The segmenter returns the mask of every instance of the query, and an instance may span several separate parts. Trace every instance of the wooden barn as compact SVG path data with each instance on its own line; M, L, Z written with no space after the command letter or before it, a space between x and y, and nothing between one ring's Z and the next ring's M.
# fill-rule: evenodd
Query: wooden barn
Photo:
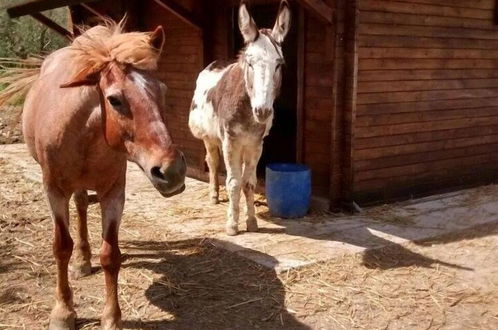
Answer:
M313 172L313 195L332 207L400 199L496 181L498 168L498 31L496 18L496 0L291 0L293 15L292 31L285 44L284 54L287 61L282 94L275 106L276 115L273 128L266 141L261 166L271 161L300 162L309 165ZM190 134L187 124L190 104L198 73L213 60L234 58L242 45L238 30L236 14L239 0L32 0L16 3L7 10L11 17L30 15L62 34L72 36L74 24L95 24L98 14L118 19L128 12L130 29L150 30L160 24L166 29L166 44L158 75L168 86L168 123L175 141L187 155L190 175L202 179L207 179L203 145ZM248 0L252 14L260 27L273 25L279 0ZM68 26L59 26L42 15L43 10L69 5L71 22Z

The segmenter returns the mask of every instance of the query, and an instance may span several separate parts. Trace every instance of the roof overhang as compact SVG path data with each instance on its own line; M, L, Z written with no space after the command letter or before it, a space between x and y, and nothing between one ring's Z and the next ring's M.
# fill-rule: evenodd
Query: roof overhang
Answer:
M10 18L15 18L26 15L30 15L38 13L47 10L84 3L99 1L100 0L28 0L17 3L1 8L6 10Z
M31 16L60 34L67 37L70 37L74 34L42 14L40 12L61 7L79 5L84 6L84 8L93 12L92 8L86 5L86 3L101 1L99 0L26 0L18 3L3 7L7 12L10 18L15 18L26 15ZM190 25L198 29L202 30L202 25L199 19L189 11L184 8L172 0L152 0L162 7L169 11ZM333 23L334 10L322 0L295 0L300 4L324 22L329 24Z

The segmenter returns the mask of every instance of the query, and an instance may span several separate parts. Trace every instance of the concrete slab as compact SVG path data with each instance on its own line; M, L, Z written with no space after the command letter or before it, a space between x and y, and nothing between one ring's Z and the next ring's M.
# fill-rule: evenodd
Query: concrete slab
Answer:
M261 229L259 233L243 233L234 237L229 237L224 234L226 203L214 206L209 204L208 197L207 184L191 179L187 179L187 190L182 194L166 200L161 197L135 165L130 164L127 176L128 180L125 212L134 214L144 223L156 227L158 231L172 237L191 238L212 238L214 244L266 266L281 271L335 258L348 253L358 253L368 249L426 239L473 227L498 221L498 186L493 185L401 203L367 209L363 214L357 216L335 215L312 215L300 220L284 220L268 216L267 208L263 205L257 207ZM39 167L28 154L25 145L0 145L0 157L9 161L24 169L24 173L27 179L42 182ZM123 223L122 229L127 231L127 224ZM139 231L134 228L134 233L139 236Z

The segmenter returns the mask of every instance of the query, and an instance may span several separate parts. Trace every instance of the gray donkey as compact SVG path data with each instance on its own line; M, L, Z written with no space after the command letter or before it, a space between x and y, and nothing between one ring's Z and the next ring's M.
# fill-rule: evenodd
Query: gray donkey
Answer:
M239 27L245 43L245 47L235 63L224 66L215 61L199 74L189 117L189 127L195 137L204 141L207 153L206 160L209 168L210 198L214 204L218 203L219 191L218 172L220 155L219 150L223 153L227 173L226 186L229 198L226 231L228 235L236 235L238 231L239 208L241 189L245 193L247 208L247 231L257 231L258 227L254 208L254 191L257 183L256 170L263 149L263 140L268 134L272 125L273 115L273 104L280 91L282 76L282 67L285 61L282 52L282 43L289 30L291 14L288 1L282 0L273 29L259 29L242 1L239 10Z

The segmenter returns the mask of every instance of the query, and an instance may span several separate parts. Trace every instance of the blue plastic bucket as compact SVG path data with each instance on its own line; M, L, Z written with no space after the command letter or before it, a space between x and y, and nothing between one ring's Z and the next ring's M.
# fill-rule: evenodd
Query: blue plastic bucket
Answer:
M266 195L270 212L272 215L283 218L297 218L305 216L309 210L311 193L311 172L308 166L297 164L281 163L267 164L266 171L266 180L265 185L266 191Z

